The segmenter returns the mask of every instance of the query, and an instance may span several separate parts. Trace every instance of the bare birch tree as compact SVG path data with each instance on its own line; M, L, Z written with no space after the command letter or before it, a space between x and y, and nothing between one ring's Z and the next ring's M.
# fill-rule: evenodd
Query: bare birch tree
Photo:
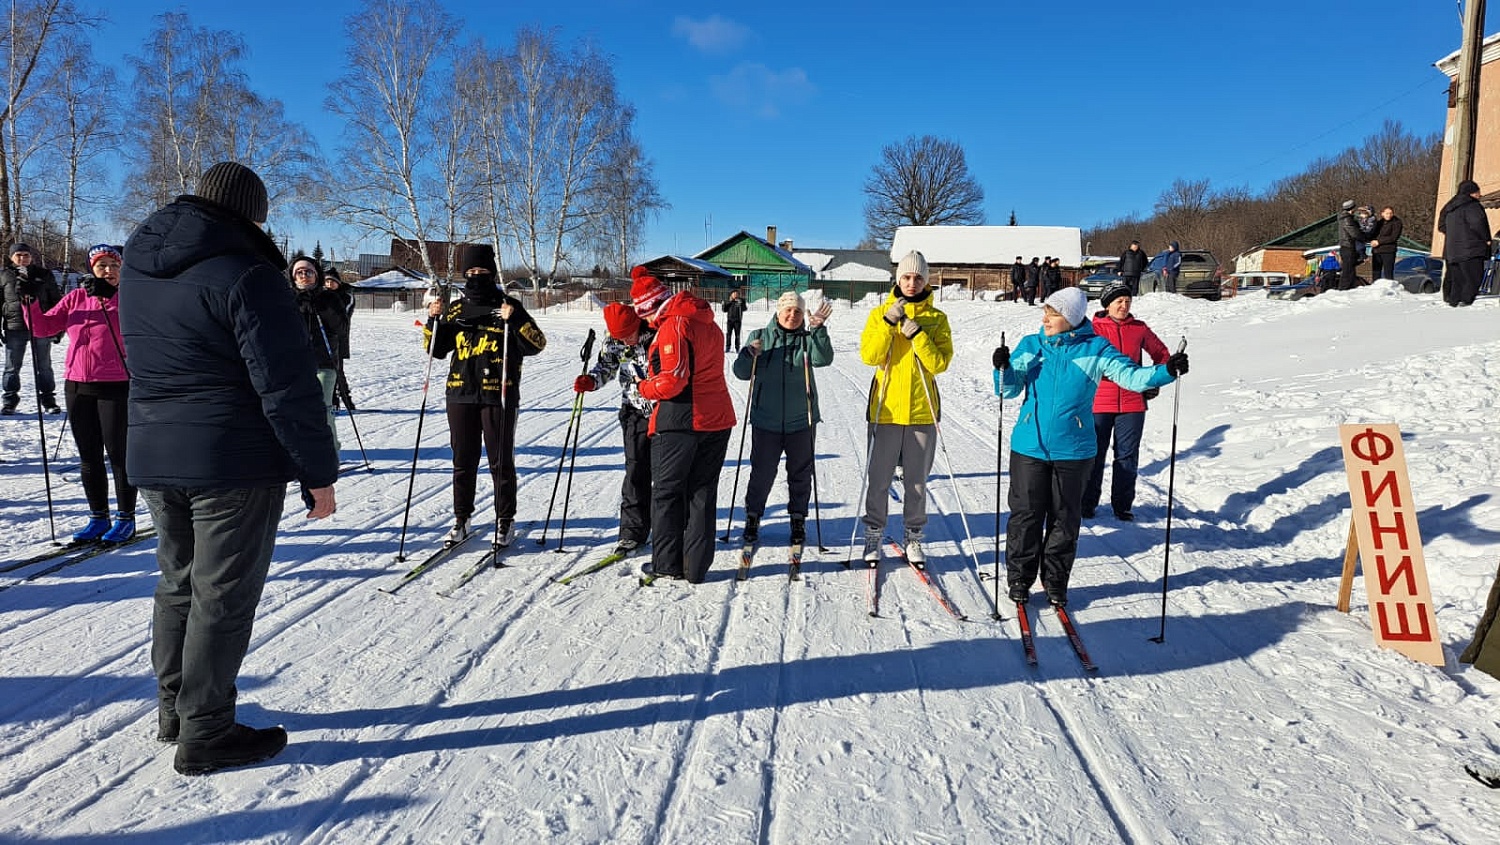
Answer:
M62 41L52 73L52 121L56 130L54 139L44 154L40 184L48 201L61 205L64 214L63 239L69 248L65 261L71 267L81 203L95 204L103 201L108 178L101 159L119 138L118 110L111 107L118 97L115 70L97 63L87 40L75 33Z
M597 257L617 275L624 276L635 262L633 256L642 242L647 219L670 207L661 195L653 175L653 166L628 127L628 119L610 144L600 177L596 180L589 200L597 210L591 238Z
M276 212L284 199L293 198L304 190L316 146L308 130L287 120L281 103L253 92L240 65L248 54L243 38L233 32L196 27L184 12L161 14L140 55L128 57L134 72L132 88L136 118L127 124L124 154L133 176L124 183L118 215L121 223L129 224L181 194L192 192L201 173L217 161L234 160L254 169L265 182Z
M443 45L451 44L458 30L457 21L437 3L406 0L370 0L346 21L348 71L331 85L326 107L346 122L333 176L335 184L327 201L330 213L370 233L417 241L425 272L436 275L426 243L433 234L431 219L434 213L422 189L433 164L435 112L451 105L438 87L441 64L446 60Z

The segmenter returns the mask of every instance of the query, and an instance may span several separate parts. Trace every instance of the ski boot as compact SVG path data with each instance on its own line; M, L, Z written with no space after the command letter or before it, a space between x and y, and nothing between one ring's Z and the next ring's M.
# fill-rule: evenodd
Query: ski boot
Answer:
M91 514L86 526L72 535L72 542L77 543L85 543L97 541L104 537L112 528L106 514L97 514Z
M110 529L104 533L100 539L107 543L124 543L134 538L135 532L135 515L118 512Z

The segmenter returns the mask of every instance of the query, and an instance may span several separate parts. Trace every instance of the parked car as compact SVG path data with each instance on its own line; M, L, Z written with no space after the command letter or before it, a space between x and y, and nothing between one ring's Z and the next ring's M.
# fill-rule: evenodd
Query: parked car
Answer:
M1177 284L1178 294L1218 301L1222 295L1218 275L1219 263L1212 253L1206 250L1182 250L1181 263ZM1165 291L1162 271L1166 262L1166 252L1154 256L1141 278L1139 289L1141 293Z
M1123 277L1112 271L1107 270L1094 273L1085 277L1079 281L1078 286L1086 295L1087 299L1098 299L1109 285L1119 282L1123 282Z
M1315 296L1319 293L1319 287L1314 278L1306 278L1298 280L1294 280L1288 284L1273 286L1266 289L1267 299L1272 299L1294 301Z
M1222 296L1231 297L1244 293L1263 292L1268 289L1292 284L1293 280L1288 273L1269 271L1248 271L1250 272L1231 274L1221 285Z
M1413 293L1438 293L1441 289L1444 265L1441 259L1431 256L1410 255L1395 262L1394 271L1395 280L1406 290Z

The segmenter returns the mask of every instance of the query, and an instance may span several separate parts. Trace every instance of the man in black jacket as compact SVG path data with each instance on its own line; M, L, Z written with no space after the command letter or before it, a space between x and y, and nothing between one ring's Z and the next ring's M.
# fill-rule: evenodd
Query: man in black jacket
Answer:
M1485 260L1491 253L1488 222L1483 208L1479 202L1480 188L1474 180L1465 180L1459 185L1457 195L1446 204L1438 214L1438 230L1445 235L1443 257L1446 264L1443 285L1444 300L1451 306L1467 306L1472 304L1478 292Z
M259 225L267 219L268 201L265 185L251 169L225 161L204 172L196 195L185 195L152 214L128 239L119 293L120 324L131 372L127 469L152 514L158 537L157 561L162 574L155 591L152 660L158 680L160 741L178 743L173 765L180 774L196 775L270 759L283 749L288 739L283 727L255 729L236 722L236 679L250 641L255 612L265 581L289 481L301 481L310 520L333 514L338 461L305 329L284 275L286 260Z
M1150 257L1141 248L1139 240L1133 239L1119 259L1117 271L1129 289L1132 299L1138 295L1140 279L1150 261Z
M1025 283L1027 275L1027 269L1022 257L1018 255L1011 267L1010 279L1011 283L1011 290L1006 298L1010 301L1018 301Z
M0 292L3 296L3 315L0 319L0 334L4 337L5 357L3 381L3 396L0 400L0 414L14 414L19 403L20 373L28 346L32 352L33 371L39 406L49 414L61 413L55 398L55 379L50 354L52 338L33 336L25 317L24 304L35 301L43 311L49 310L59 302L61 295L51 271L33 264L34 257L31 248L26 243L17 243L11 249L10 264L0 271Z
M1340 273L1337 290L1352 290L1356 285L1355 268L1359 261L1358 247L1364 236L1355 217L1355 201L1345 199L1337 216Z
M731 291L728 298L723 307L726 320L725 339L726 344L725 352L729 352L738 347L741 337L742 318L747 306L737 289Z

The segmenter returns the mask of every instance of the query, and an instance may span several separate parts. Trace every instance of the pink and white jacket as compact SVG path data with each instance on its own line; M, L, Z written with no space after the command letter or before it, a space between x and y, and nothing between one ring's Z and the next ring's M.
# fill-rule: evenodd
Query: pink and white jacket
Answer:
M117 296L97 297L81 286L63 296L56 306L45 312L34 302L27 305L27 318L35 336L51 336L66 331L69 340L65 360L65 380L77 382L124 382L130 379L124 360L124 345L120 330ZM92 285L103 286L109 284L101 280L87 279Z

